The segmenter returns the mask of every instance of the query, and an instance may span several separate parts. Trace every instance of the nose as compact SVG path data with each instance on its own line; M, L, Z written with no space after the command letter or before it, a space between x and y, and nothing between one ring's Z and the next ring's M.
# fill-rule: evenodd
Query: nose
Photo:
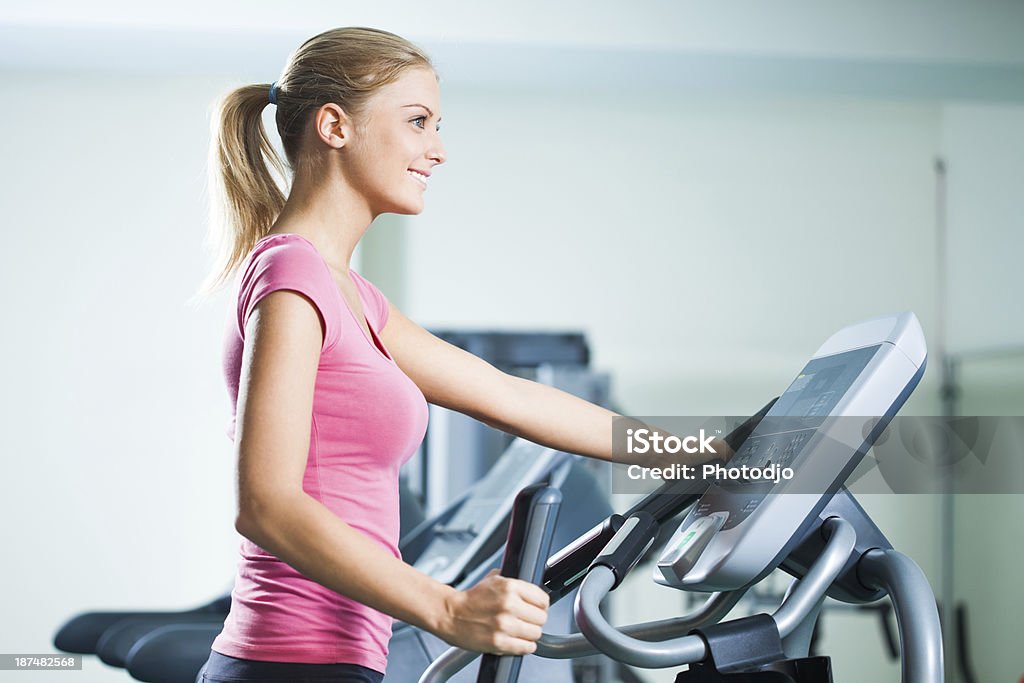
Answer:
M431 160L436 165L444 163L447 159L447 154L444 146L439 134L434 136L434 143L427 152L427 158Z

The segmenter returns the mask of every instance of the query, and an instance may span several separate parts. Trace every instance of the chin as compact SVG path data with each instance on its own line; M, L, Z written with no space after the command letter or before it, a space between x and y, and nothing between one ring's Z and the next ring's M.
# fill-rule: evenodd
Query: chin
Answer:
M425 203L421 197L418 201L404 201L400 203L395 203L387 212L402 215L419 215L424 209Z
M388 213L400 215L419 215L424 209L425 203L422 191L416 194L395 192L380 197L378 203L379 210L373 215L378 215L381 213Z

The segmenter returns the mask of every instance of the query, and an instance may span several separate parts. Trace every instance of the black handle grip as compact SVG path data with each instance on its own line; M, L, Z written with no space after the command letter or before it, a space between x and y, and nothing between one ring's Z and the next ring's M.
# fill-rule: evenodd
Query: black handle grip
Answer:
M604 566L612 570L615 580L611 590L615 589L651 546L659 531L659 526L652 515L646 512L639 512L630 516L600 554L595 558L589 567Z
M554 534L554 528L562 498L561 491L542 483L527 487L520 491L515 500L500 575L540 584ZM522 661L522 656L501 656L486 653L482 658L476 683L513 683L517 680Z
M624 516L613 514L550 557L546 566L542 586L549 594L552 604L566 595L575 588L593 560L610 541L625 521Z

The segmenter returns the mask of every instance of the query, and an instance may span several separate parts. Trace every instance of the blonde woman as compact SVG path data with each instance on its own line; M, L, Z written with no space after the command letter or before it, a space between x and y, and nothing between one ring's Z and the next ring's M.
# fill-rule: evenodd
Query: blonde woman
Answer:
M243 86L227 95L219 108L211 154L211 174L224 220L219 223L222 260L204 289L211 292L238 274L235 315L224 342L224 371L236 414L230 431L236 447L238 499L236 527L243 537L230 613L199 679L208 681L275 680L380 681L385 671L392 618L408 622L463 648L502 654L532 653L546 618L548 597L538 586L492 574L465 593L438 582L402 562L398 550L398 473L425 433L428 401L472 416L498 428L557 449L610 460L613 413L553 389L507 375L479 359L437 339L404 316L371 283L349 268L351 254L376 215L421 213L430 176L447 158L439 132L441 113L438 79L425 53L394 34L366 28L342 28L314 36L293 53L276 84ZM275 156L260 119L266 106L276 106L276 123L288 165ZM287 199L276 185L267 163L291 177Z

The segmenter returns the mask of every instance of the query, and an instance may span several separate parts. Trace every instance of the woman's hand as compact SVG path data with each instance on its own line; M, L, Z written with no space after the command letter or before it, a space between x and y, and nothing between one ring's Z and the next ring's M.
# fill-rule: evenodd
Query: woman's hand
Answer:
M533 653L536 649L535 641L539 639L546 621L549 598L546 592L538 586L521 580L502 577L495 568L471 589L453 592L446 602L447 617L437 635L451 644L464 649L502 655L523 655Z

